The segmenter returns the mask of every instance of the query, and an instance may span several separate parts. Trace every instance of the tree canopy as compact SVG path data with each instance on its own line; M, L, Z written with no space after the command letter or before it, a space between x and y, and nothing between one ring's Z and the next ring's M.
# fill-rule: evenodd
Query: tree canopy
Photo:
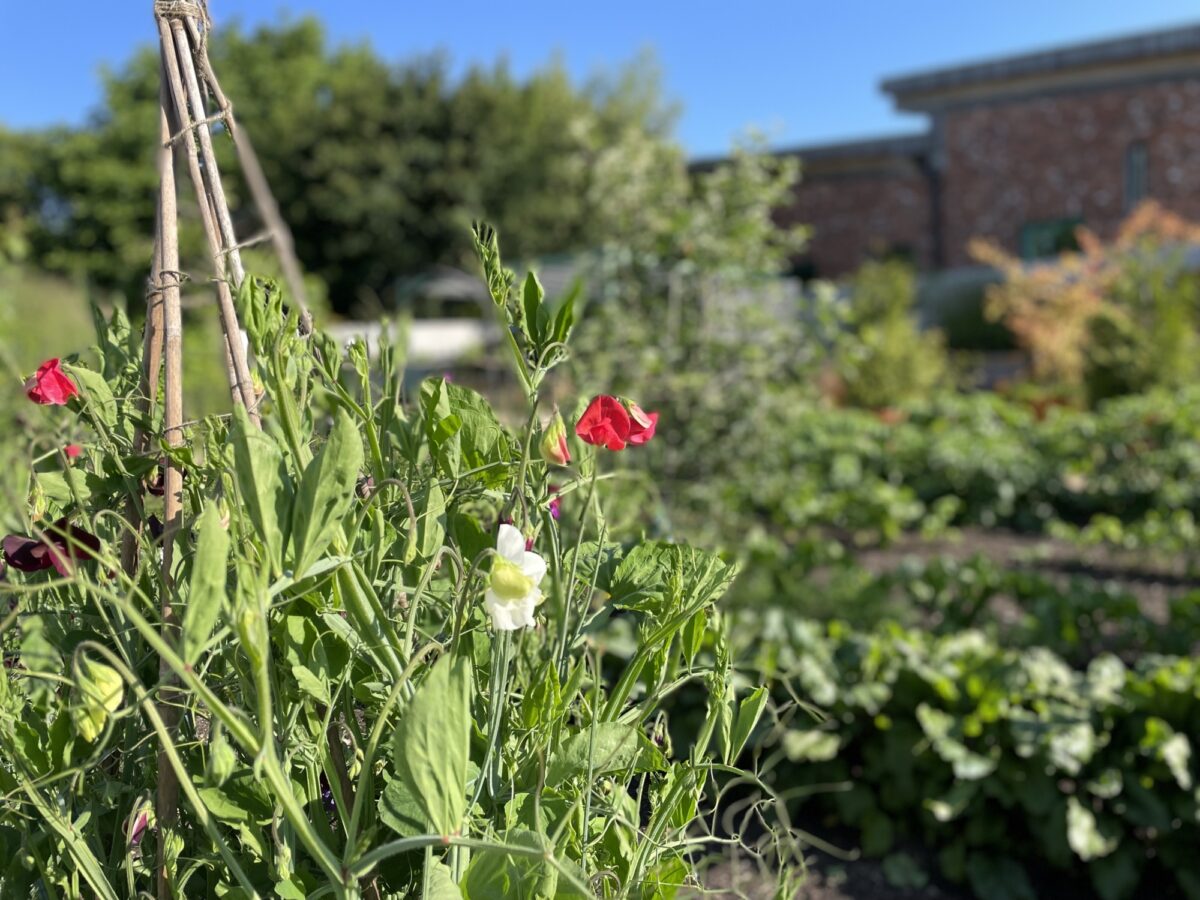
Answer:
M328 285L331 304L340 312L373 305L399 276L468 259L470 220L484 217L499 229L512 256L519 257L572 251L599 240L599 219L590 207L594 159L630 127L662 140L670 134L674 111L663 100L652 58L639 57L614 74L576 86L559 60L524 78L517 78L504 61L454 77L448 58L436 54L390 64L366 44L333 46L317 19L305 18L247 32L235 24L218 30L209 43L212 60L243 129L248 132L294 236L301 262ZM136 292L148 266L153 221L158 82L157 49L146 46L118 70L105 73L103 103L83 127L20 133L0 131L0 209L15 209L24 221L34 262L49 269L80 273L98 287ZM227 176L242 235L254 234L258 227L237 177ZM203 266L199 223L184 232L184 253ZM223 172L238 172L229 141L217 141ZM187 217L191 199L181 181L181 207Z

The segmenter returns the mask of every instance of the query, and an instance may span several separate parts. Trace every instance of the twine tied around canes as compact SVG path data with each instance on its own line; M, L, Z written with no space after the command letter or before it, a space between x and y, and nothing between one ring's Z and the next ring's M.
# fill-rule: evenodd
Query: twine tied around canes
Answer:
M210 22L206 0L154 0L154 15L158 18L191 18L202 22L207 29Z

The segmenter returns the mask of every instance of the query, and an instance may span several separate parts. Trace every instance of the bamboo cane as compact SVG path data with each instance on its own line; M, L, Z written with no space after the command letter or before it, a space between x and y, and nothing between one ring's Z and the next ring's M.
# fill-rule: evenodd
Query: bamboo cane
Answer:
M182 323L179 285L178 224L176 192L165 83L160 94L160 130L163 140L158 152L159 184L158 207L157 269L161 293L163 360L165 370L163 427L167 445L177 447L183 443L182 376ZM173 645L177 626L172 600L173 583L174 541L182 526L182 472L176 460L168 459L164 479L164 538L162 560L163 590L161 606L161 627L164 639ZM179 789L178 781L165 749L159 751L156 814L160 836L158 844L158 898L170 900L173 892L168 882L164 852L166 836L177 821ZM169 686L174 679L168 664L160 659L158 710L167 729L173 732L179 720L178 702Z
M178 128L183 140L190 177L196 193L202 224L214 265L221 325L225 336L230 367L228 374L234 402L245 405L252 421L257 425L256 398L250 377L246 354L229 283L226 277L226 248L213 206L219 209L224 202L224 195L210 206L210 196L201 167L201 154L194 131L207 135L205 129L195 127L195 123L204 117L198 114L194 120L188 111L189 105L170 24L165 17L159 16L158 25L167 82ZM189 54L184 66L191 67L191 58ZM170 135L165 140L171 142Z
M194 47L200 73L212 94L235 147L241 167L253 200L269 233L279 259L291 297L301 312L300 332L308 335L312 330L312 319L300 264L296 255L292 233L281 213L261 166L249 135L239 125L233 113L232 105L223 91L208 57L207 50L195 20L188 17L186 24L189 36Z

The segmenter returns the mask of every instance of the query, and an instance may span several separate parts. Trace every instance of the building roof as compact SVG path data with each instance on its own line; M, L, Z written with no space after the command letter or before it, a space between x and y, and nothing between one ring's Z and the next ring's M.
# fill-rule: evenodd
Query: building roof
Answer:
M923 133L881 136L855 140L816 144L783 149L776 151L777 155L799 155L804 161L831 160L864 157L891 157L898 156L911 157L928 151L931 147L931 136L927 131Z
M967 92L979 97L989 89L1004 91L1020 83L1027 86L1032 82L1055 84L1067 75L1087 70L1136 70L1139 63L1151 63L1156 71L1183 66L1193 72L1200 68L1200 24L1111 39L1065 46L899 76L883 81L882 90L893 95L900 109L925 110L942 104L937 100Z
M774 149L769 152L774 156L798 156L804 164L827 161L831 162L909 158L928 153L932 148L932 137L929 132L880 136L844 141L813 144ZM698 158L689 162L689 169L694 172L705 172L729 161L728 155L719 156Z

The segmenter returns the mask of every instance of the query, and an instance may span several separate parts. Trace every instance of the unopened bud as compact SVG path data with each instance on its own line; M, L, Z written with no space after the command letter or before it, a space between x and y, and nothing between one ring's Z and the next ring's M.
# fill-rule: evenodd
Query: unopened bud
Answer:
M553 417L543 430L543 435L540 445L541 455L545 461L554 465L565 466L569 464L571 460L567 439L567 433L565 424L559 412L556 410Z

